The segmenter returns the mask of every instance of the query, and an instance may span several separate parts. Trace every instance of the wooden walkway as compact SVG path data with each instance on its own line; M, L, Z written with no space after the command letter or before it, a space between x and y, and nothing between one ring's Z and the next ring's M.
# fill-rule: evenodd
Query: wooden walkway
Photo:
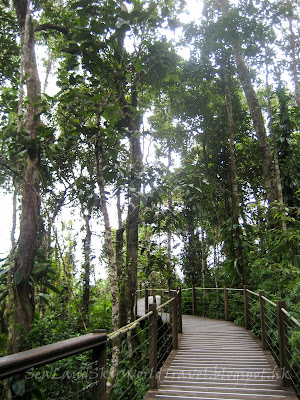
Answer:
M270 352L262 350L260 342L252 336L250 332L229 322L192 316L183 316L183 332L180 336L179 349L172 351L160 372L158 391L149 391L143 400L177 399L236 400L296 400L297 398L293 391L280 386L279 378L280 372Z

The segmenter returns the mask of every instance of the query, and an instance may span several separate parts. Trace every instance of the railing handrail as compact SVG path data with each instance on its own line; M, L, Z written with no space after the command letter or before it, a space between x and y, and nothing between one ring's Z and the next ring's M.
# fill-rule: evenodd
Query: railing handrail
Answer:
M228 303L228 292L232 290L243 291L244 299L245 325L247 330L247 320L246 316L249 310L249 293L259 297L261 307L261 313L265 316L264 301L277 308L277 318L283 326L282 330L284 335L284 327L283 318L287 317L300 328L300 322L289 313L285 308L285 301L280 301L274 302L265 297L263 291L257 293L248 289L245 285L244 289L220 287L213 288L197 287L193 286L192 288L187 288L168 291L172 294L171 298L159 306L154 305L149 312L145 312L145 314L137 319L115 331L107 334L102 330L95 330L93 333L80 336L55 343L30 350L6 356L0 358L0 380L5 379L20 373L24 373L32 368L39 367L89 350L93 350L93 359L99 360L99 366L106 369L106 346L107 340L111 340L122 334L132 330L138 326L140 322L149 318L150 321L157 316L157 311L161 310L166 306L172 303L172 306L170 310L172 330L172 338L173 348L177 349L178 343L178 333L182 332L180 326L183 323L176 319L181 317L181 291L192 290L193 314L196 308L195 298L195 290L224 290L224 297L225 317L226 319L226 302ZM97 386L92 389L98 392L92 398L97 399L105 400L105 377L101 380L100 378L95 381ZM154 292L159 289L153 288ZM178 317L178 306L180 310ZM154 329L152 325L150 324L151 329ZM228 304L227 305L227 314L228 312Z
M141 321L147 319L153 312L151 311L130 323L120 328L119 329L108 334L108 339L112 340L113 339L121 334L134 329Z
M107 335L109 340L111 340L123 333L126 333L127 331L132 330L143 320L147 319L149 316L153 314L153 311L149 311L149 312L145 314L139 318L128 324L122 327L115 331L114 331ZM174 301L174 298L169 299L169 300L157 307L157 311L161 309L173 301Z
M31 368L39 367L89 350L93 350L106 344L107 338L107 334L102 332L104 330L96 330L92 333L76 337L40 347L9 355L0 358L0 380L8 378L19 373L23 373L27 371Z
M268 297L262 296L263 300L267 301L267 302L275 307L276 307L276 303L267 298Z
M281 308L281 311L289 318L299 327L300 327L300 322L289 313L285 308Z
M174 297L170 299L156 308L157 312L158 311L160 310L168 304L174 301Z

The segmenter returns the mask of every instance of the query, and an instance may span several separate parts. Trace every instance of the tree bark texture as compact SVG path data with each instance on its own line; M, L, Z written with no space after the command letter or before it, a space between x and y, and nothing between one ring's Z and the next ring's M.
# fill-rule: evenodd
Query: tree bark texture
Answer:
M137 275L138 253L138 233L139 229L140 207L141 176L142 168L142 154L138 130L133 130L130 139L130 155L131 173L129 187L131 193L127 219L126 230L127 242L126 267L128 279L128 300L130 307L130 319L134 320L134 305L135 293L137 289Z
M293 26L292 9L292 5L290 1L286 0L286 1L288 8L288 17L290 38L291 59L291 63L292 73L295 91L295 97L298 108L300 109L300 103L299 82L298 72L299 64L299 58L297 58L297 54L299 53L299 49L297 49L297 48Z
M91 258L91 243L92 233L90 227L91 213L91 209L89 209L87 214L85 214L83 209L82 211L85 222L85 228L84 251L84 269L83 284L82 307L83 317L85 321L85 324L88 324L89 316L89 312L90 290L90 280Z
M171 251L172 241L172 235L170 223L170 217L168 217L167 222L167 273L168 277L167 279L168 285L168 289L171 290L173 285L173 281L172 260L172 255ZM168 182L168 207L170 211L172 207L172 200L171 179L171 172L170 170L172 162L172 154L170 141L168 139L168 178L167 176Z
M117 266L112 233L109 216L105 191L104 166L104 150L101 137L99 132L96 143L95 153L96 161L97 181L100 193L100 198L101 210L103 215L105 228L105 234L109 264L109 276L111 288L112 323L112 331L118 330L119 312L118 293L119 291ZM119 362L119 340L118 337L112 340L112 356L110 372L107 382L107 390L109 394L114 385L117 374Z
M225 88L226 106L228 120L229 136L230 163L231 179L231 189L232 211L233 242L234 244L235 257L237 262L237 268L240 276L241 284L242 286L245 280L244 275L243 260L242 241L240 235L242 234L239 222L239 200L238 195L237 172L236 167L235 144L235 132L233 114L230 86L226 68L226 61L224 60L223 64Z
M40 183L40 158L39 149L37 143L37 129L40 125L40 101L41 91L35 56L35 46L33 22L30 11L28 0L15 0L14 5L19 23L22 51L24 74L26 81L27 106L25 127L28 137L28 144L24 162L22 197L22 205L20 221L20 233L14 257L15 261L10 272L10 277L13 277L13 295L11 299L9 320L10 326L7 345L7 354L12 353L22 350L24 334L28 332L33 319L34 311L34 293L32 275L36 250L36 240L40 210L40 197L39 193Z
M100 193L100 199L101 209L104 221L105 229L105 236L106 240L108 257L109 261L109 276L111 287L111 294L112 316L112 330L118 330L118 289L117 270L116 259L114 250L114 246L110 221L107 205L107 200L105 192L104 165L104 151L103 147L102 140L99 133L96 144L96 157L97 177L97 181Z
M255 91L251 81L251 77L239 45L237 43L237 38L232 38L231 43L232 49L235 59L238 76L245 94L253 124L258 139L264 184L267 198L270 203L278 199L274 177L273 170L271 149L269 144L261 108ZM220 0L219 3L222 14L227 18L229 15L229 4L228 0ZM236 30L236 34L238 38L238 33Z
M118 223L118 228L116 232L116 256L117 272L119 287L119 327L125 326L127 323L127 312L126 291L126 276L124 268L124 258L123 254L124 242L124 232L125 230L123 226L121 207L120 190L117 195L117 201Z
M271 140L272 138L273 150L274 164L275 176L276 188L277 186L278 199L281 205L282 207L284 203L283 200L283 195L281 181L281 177L279 161L278 154L276 139L275 134L273 120L273 115L271 101L269 81L269 75L267 58L267 53L266 55L265 59L266 61L266 84L267 94L268 110L268 114L270 122L269 121ZM283 231L286 231L286 225L285 221L282 221L282 227Z

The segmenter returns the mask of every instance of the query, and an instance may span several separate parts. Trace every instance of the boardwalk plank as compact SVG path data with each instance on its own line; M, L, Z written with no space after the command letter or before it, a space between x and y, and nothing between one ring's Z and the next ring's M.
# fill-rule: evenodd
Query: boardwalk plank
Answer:
M177 399L185 400L189 399L208 400L297 400L296 396L292 390L280 386L280 372L274 360L268 351L263 351L259 342L248 331L229 322L191 316L183 316L183 332L180 336L179 350L172 350L159 375L157 391L149 391L143 400L168 400Z

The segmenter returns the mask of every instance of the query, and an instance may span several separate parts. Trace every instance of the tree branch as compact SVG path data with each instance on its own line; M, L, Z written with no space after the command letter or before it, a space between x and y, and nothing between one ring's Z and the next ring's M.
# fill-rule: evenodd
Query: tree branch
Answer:
M62 26L50 23L45 23L47 24L43 24L39 25L35 28L35 32L41 31L54 30L55 30L65 35L65 36L69 41L72 40L71 34L70 33L68 29Z

